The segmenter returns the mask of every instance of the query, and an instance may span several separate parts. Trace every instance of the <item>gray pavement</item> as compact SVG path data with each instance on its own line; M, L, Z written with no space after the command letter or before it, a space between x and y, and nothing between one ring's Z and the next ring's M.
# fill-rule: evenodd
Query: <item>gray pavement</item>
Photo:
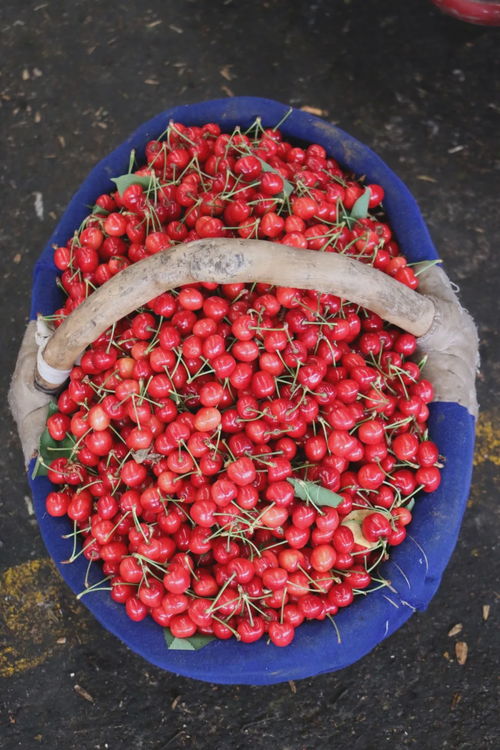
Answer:
M140 659L99 626L71 594L50 565L32 513L19 447L4 399L0 417L0 637L5 641L0 651L0 745L6 750L39 748L138 748L277 748L281 750L423 748L486 750L498 747L498 518L500 424L498 302L500 294L499 222L500 30L469 26L442 15L425 0L383 0L226 2L155 0L121 3L48 0L4 1L0 10L2 61L0 73L0 169L2 192L0 235L0 314L1 388L5 394L27 316L32 267L70 197L94 163L120 142L140 123L170 105L247 93L314 108L376 150L403 178L417 198L448 271L480 327L482 368L478 389L481 407L475 477L460 540L440 589L427 612L420 613L361 662L341 672L289 684L260 688L207 685L162 672ZM457 663L456 642L468 645L466 664Z

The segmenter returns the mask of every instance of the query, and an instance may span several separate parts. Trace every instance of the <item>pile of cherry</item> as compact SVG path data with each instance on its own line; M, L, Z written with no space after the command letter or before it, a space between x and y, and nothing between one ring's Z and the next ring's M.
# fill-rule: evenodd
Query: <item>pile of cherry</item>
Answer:
M380 317L333 295L269 285L200 283L165 292L100 336L83 355L47 422L48 435L62 447L45 468L57 488L46 497L47 513L73 520L74 559L82 554L90 562L101 560L104 580L86 590L108 589L134 622L150 616L179 640L201 635L252 642L266 635L274 645L287 646L304 620L331 618L360 594L387 583L376 574L390 547L404 541L416 493L436 490L440 480L437 446L427 436L428 405L433 389L413 360L416 338L384 323ZM53 317L56 326L95 289L130 264L179 243L207 237L235 237L269 239L309 251L346 253L387 273L414 289L419 280L402 256L382 213L383 188L354 181L318 144L302 149L285 142L277 129L263 129L258 120L249 131L222 135L216 123L194 128L171 122L162 137L146 144L147 166L116 180L118 191L98 197L95 208L65 247L55 248L54 257L68 299Z

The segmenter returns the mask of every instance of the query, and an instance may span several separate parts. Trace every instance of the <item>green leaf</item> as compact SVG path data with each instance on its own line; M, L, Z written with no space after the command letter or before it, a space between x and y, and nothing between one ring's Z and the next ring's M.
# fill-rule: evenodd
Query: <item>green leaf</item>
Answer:
M156 178L153 176L144 176L138 175L131 173L133 174L128 174L122 175L116 178L112 178L112 181L116 184L119 194L122 195L125 190L131 185L139 184L148 189L150 189L156 185Z
M283 178L284 186L283 190L279 195L278 193L278 197L283 197L286 199L288 199L292 193L294 188L292 184L287 180Z
M296 496L305 501L311 501L314 505L323 506L338 507L344 500L342 496L311 481L293 478L288 478L287 482L291 483L294 488Z
M164 628L164 637L168 648L170 646L174 639L174 637L171 632L169 628Z
M180 638L174 637L169 628L164 628L164 636L169 650L184 650L195 651L200 649L207 645L211 641L215 640L215 636L205 635L195 635L188 638Z
M100 215L105 216L109 215L109 211L96 204L95 204L92 209L92 214L95 215Z
M365 219L368 215L368 210L369 202L371 195L371 191L369 187L366 187L363 194L358 198L352 207L350 214L351 217L355 219Z
M293 184L284 178L279 171L270 165L262 159L256 157L259 161L264 172L271 172L276 174L280 176L283 180L283 190L275 196L271 197L288 199L294 189Z
M73 437L67 436L63 441L55 441L50 435L46 427L40 438L38 457L32 474L32 478L39 476L46 476L48 472L46 465L56 458L61 457L69 458L72 454L75 446L75 441ZM59 411L56 401L50 401L48 411L48 417Z
M53 400L52 399L49 403L48 410L48 417L49 417L58 412L59 412L59 408L57 402Z

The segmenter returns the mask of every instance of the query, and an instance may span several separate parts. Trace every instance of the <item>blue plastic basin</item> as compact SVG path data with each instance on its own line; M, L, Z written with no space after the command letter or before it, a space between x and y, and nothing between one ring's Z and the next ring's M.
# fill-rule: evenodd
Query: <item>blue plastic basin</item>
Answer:
M134 651L155 665L172 672L206 681L222 683L268 684L307 677L343 668L361 658L403 624L415 610L425 609L436 591L456 543L470 486L474 438L474 419L463 406L448 402L431 404L429 432L446 458L439 490L418 498L408 538L392 551L391 558L382 568L383 575L391 581L393 591L382 589L360 599L336 616L341 643L329 621L308 623L300 627L292 644L284 649L260 641L249 646L235 641L213 642L198 652L167 651L161 628L149 618L140 623L134 623L127 617L123 606L112 602L108 592L88 594L82 601L100 622ZM52 313L62 302L55 282L57 271L52 260L54 244L64 244L78 227L99 194L111 191L116 187L109 179L128 171L130 149L136 149L139 161L143 157L145 143L162 133L171 119L191 126L213 121L229 132L237 125L247 127L260 115L265 126L275 126L289 110L287 106L270 100L251 97L238 97L175 107L162 113L140 127L121 145L94 168L73 198L35 267L31 315ZM416 202L404 184L370 149L335 126L309 114L294 110L280 128L286 138L296 142L317 142L345 167L385 188L385 207L392 227L405 255L411 262L438 258L436 252ZM45 511L45 497L53 487L45 477L30 480L39 526L47 549L65 580L76 594L82 590L87 562L81 555L72 565L60 565L71 553L72 543L61 536L71 530L69 520L49 517ZM96 582L101 576L96 568L91 581Z

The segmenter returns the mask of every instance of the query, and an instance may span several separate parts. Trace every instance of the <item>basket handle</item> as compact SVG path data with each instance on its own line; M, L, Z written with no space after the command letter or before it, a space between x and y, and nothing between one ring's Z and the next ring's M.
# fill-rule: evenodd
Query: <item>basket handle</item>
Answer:
M417 336L425 335L434 321L435 307L433 302L373 267L339 254L309 252L266 241L215 238L200 240L170 248L127 267L91 295L65 319L49 340L38 363L35 380L40 389L47 392L58 388L83 350L115 322L167 290L186 284L204 281L228 283L257 281L277 285L311 289L334 294L371 310L389 322Z

